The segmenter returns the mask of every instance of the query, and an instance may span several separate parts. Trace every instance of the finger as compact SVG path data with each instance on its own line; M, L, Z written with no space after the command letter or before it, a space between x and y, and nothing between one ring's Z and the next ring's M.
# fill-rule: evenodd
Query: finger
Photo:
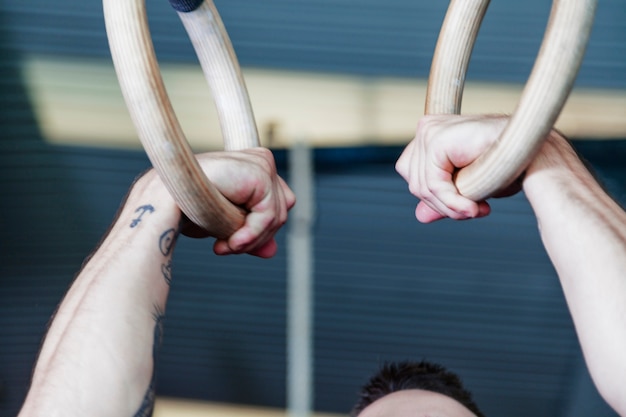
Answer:
M246 224L240 229L235 232L227 241L230 248L234 253L246 253L265 243L271 234L269 223L273 220L258 213L249 213L246 219Z
M397 170L408 183L410 192L421 200L416 209L416 216L418 220L425 223L448 217L450 213L445 210L445 206L440 203L432 192L428 189L426 164L427 158L423 142L416 138L405 149L398 161L397 166Z
M416 208L415 215L418 221L422 223L429 223L445 218L445 217L437 211L433 209L423 202L419 202Z
M412 159L419 162L411 167L411 178L409 186L411 192L420 199L422 216L426 220L434 221L435 218L450 217L454 215L440 200L437 195L438 189L446 187L445 179L451 177L450 174L440 170L435 166L431 164L426 147L425 141L419 141L419 145L416 145ZM441 174L439 176L435 176L435 180L430 180L429 172L434 169Z
M260 202L250 208L251 211L247 214L244 225L227 240L218 242L213 246L216 254L232 254L247 253L262 257L270 257L275 254L277 245L274 241L274 236L287 219L288 211L295 203L295 196L283 180L277 177L279 180L274 183L271 189Z
M279 218L272 212L252 212L247 215L246 222L243 227L235 232L228 240L228 245L234 253L250 253L259 248L271 240L280 227L284 224L284 220Z
M253 249L245 253L255 256L263 258L269 258L273 257L276 253L278 248L276 241L272 237L272 239L259 246L258 248ZM239 253L231 250L226 241L222 240L217 240L214 244L214 253L221 256L231 255Z
M459 216L456 218L441 214L440 210L430 206L424 201L420 201L416 209L415 213L417 220L423 223L429 223L448 217L458 220L462 220L485 217L489 215L491 211L490 205L485 201L478 202L476 214L472 216Z
M420 179L422 187L421 191L423 198L431 207L447 217L458 220L476 217L478 213L478 207L477 203L461 195L453 181L453 174L457 167L449 158L449 154L445 151L446 147L443 148L431 147L431 152L428 154L425 148L421 154L421 175Z
M460 195L454 186L450 186L447 184L443 184L442 188L434 191L428 200L424 199L425 203L434 210L446 217L456 220L461 220L476 217L479 213L479 207L477 203L471 200L465 198Z
M478 202L478 213L476 217L479 218L484 217L490 214L491 210L491 208L487 201L480 201L482 202Z
M254 256L260 257L265 259L273 257L276 253L278 248L277 242L273 238L268 241L261 246L249 252L248 253Z
M220 256L226 255L235 254L229 246L227 241L225 240L220 239L216 239L213 246L213 250L216 255L222 255Z
M415 140L412 140L405 148L398 159L395 165L395 170L405 181L409 182L410 178L411 162L413 156L415 145Z
M280 187L283 192L285 197L284 200L288 211L289 210L295 205L296 201L296 197L294 193L290 188L286 182L279 176L278 179Z
M274 202L275 206L275 210L278 214L275 223L282 224L286 223L288 216L288 212L295 203L295 195L281 178L277 176L276 189L275 194L277 197Z
M477 203L460 195L452 182L441 182L431 183L429 198L424 200L429 206L443 215L452 219L459 220L476 217L479 211Z

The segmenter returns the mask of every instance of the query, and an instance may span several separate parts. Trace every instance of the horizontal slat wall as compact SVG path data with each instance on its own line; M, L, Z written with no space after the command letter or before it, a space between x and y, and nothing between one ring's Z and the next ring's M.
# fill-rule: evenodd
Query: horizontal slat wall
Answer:
M216 4L224 20L242 65L246 66L382 76L427 77L435 42L448 3L405 0L373 1L306 1L266 0L261 3L253 0L217 0ZM109 57L100 2L75 2L63 0L53 3L41 0L1 0L0 5L9 18L7 23L18 48L25 53ZM468 79L501 82L525 82L537 53L547 21L551 2L539 0L520 2L512 0L492 1L482 27L468 75ZM580 86L615 88L626 88L626 6L622 0L602 0L599 5L589 49L578 80ZM166 61L195 61L193 51L181 24L167 1L147 1L152 32L159 58Z

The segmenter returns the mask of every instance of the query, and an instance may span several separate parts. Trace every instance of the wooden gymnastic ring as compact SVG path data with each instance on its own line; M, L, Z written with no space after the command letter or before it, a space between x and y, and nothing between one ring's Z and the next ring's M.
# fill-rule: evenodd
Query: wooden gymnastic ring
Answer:
M195 223L215 237L227 238L244 223L244 212L221 195L204 174L186 139L169 100L160 72L149 30L144 0L103 0L106 29L114 65L123 95L142 144L153 166L184 213ZM250 102L238 62L231 43L217 10L211 0L170 0L180 17L192 42L216 104L226 150L236 150L259 146L258 134Z
M539 149L549 131L554 125L570 93L582 61L593 23L597 0L553 0L549 21L539 53L530 76L525 86L518 104L508 124L495 145L473 163L459 171L456 176L456 185L461 194L474 200L482 200L509 184L522 173ZM429 78L425 114L459 114L467 67L481 22L490 0L452 0L445 17L434 54Z

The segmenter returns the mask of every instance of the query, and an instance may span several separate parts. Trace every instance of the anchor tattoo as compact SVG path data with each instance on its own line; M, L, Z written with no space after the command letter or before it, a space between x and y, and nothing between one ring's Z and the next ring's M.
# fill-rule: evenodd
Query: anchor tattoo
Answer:
M153 206L149 204L141 206L135 210L135 214L136 213L141 211L137 218L133 219L130 225L131 229L137 226L142 219L142 217L146 212L150 212L151 214L155 210Z

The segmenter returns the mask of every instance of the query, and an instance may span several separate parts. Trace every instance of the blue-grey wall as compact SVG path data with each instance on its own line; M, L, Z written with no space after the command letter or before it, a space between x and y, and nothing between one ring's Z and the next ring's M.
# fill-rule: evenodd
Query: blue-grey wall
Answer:
M599 400L581 363L580 352L558 282L539 241L533 216L523 196L494 202L494 216L475 222L420 225L412 217L414 201L392 167L401 148L317 150L315 253L315 408L326 411L348 411L359 387L381 361L410 358L438 360L461 374L488 415L555 417L579 407L597 417L614 415ZM33 363L48 320L82 262L104 233L134 176L150 165L142 152L51 146L42 141L20 75L20 56L27 53L108 57L99 2L57 2L5 0L0 1L0 304L0 416L14 416L25 394ZM220 258L211 255L210 242L182 239L177 250L163 346L158 365L159 394L283 407L285 400L285 265L284 236L280 233L281 252L272 261L246 257ZM410 1L263 1L218 1L243 65L377 75L425 76L445 3ZM535 0L527 2L495 1L485 22L471 71L474 78L522 82L532 62L547 17L548 5ZM594 36L580 79L581 84L619 88L626 87L624 1L601 1ZM609 142L576 142L618 199L626 203L626 140ZM159 56L167 61L194 59L181 26L165 2L148 3ZM276 152L281 173L286 174L285 152Z

